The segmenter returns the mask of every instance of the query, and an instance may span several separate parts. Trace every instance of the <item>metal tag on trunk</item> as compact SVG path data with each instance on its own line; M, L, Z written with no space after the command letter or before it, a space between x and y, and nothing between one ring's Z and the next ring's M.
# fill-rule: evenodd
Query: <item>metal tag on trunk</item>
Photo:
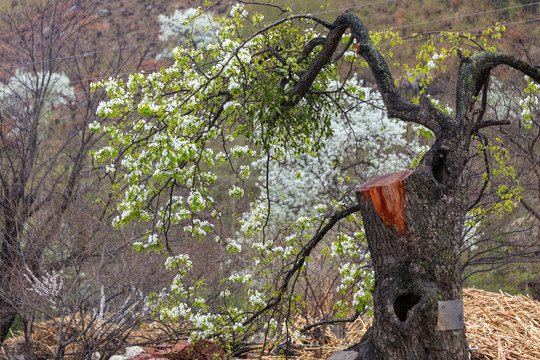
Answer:
M464 328L464 323L463 300L452 300L448 301L438 301L438 317L437 321L436 330L453 330L460 329Z

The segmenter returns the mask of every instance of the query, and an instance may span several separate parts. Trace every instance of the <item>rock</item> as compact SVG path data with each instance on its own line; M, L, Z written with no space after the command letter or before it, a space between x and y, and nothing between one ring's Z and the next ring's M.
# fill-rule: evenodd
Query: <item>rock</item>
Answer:
M91 359L92 360L100 360L101 358L101 354L98 352L94 352L93 354L92 352Z
M133 347L126 347L124 360L130 360L136 356L144 352L144 349L140 348L142 347L135 346L131 346Z
M358 352L354 351L341 351L329 357L327 360L355 360L358 354Z
M265 333L260 332L258 333L253 334L249 342L252 344L259 345L261 345L265 343L266 337Z
M110 15L110 11L107 9L104 8L97 11L96 11L95 15L99 18L101 18Z
M127 358L125 356L121 355L113 355L113 356L108 359L111 360L127 360Z

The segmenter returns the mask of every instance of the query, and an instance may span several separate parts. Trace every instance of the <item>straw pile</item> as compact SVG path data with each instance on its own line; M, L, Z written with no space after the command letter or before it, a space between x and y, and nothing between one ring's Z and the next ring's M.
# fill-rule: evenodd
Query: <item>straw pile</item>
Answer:
M473 353L478 359L516 360L520 359L527 360L540 360L540 303L527 296L520 295L514 296L502 293L498 294L474 289L464 289L464 311L466 326L470 347L474 349Z
M472 360L540 360L540 303L527 296L521 295L514 296L502 293L498 294L475 289L465 289L463 293L464 299L464 311L467 333ZM324 359L337 352L345 349L353 344L358 343L370 324L370 319L359 319L346 327L346 335L345 339L338 339L327 327L324 334L324 345L311 344L300 349L294 359L304 360ZM265 360L278 360L279 356L263 356ZM297 325L302 325L300 321Z
M34 322L32 329L32 337L34 344L34 355L38 358L49 358L54 355L57 347L57 339L58 331L57 322L50 320L46 322ZM17 337L13 337L6 340L4 344L13 351L17 352L18 349L21 348L24 341L24 337L22 334ZM74 324L72 323L69 328L64 330L68 336L72 336L76 331ZM73 351L76 345L72 344L68 346L68 352ZM0 350L0 358L5 355L2 348Z

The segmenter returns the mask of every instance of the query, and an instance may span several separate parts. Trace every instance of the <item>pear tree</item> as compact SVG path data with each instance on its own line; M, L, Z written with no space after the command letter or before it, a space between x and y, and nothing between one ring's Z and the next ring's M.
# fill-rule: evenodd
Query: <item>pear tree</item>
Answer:
M423 94L410 100L401 96L387 62L393 52L381 53L381 40L399 46L399 34L388 32L370 34L360 18L347 11L331 22L306 14L294 14L287 8L277 21L266 22L261 14L250 14L238 3L226 18L207 18L217 40L199 47L177 47L173 52L175 63L157 72L131 74L128 79L113 78L96 83L93 87L106 90L110 98L98 107L99 120L89 125L93 131L104 131L110 138L109 144L94 152L94 159L113 180L112 193L118 199L116 227L138 221L148 229L144 239L133 244L136 251L169 253L165 267L176 274L169 289L153 297L155 313L163 320L181 324L192 340L216 338L233 345L262 328L268 336L290 336L288 319L305 301L295 289L300 273L309 267L318 245L328 236L334 239L328 251L333 258L348 257L349 262L336 263L343 278L339 290L350 289L351 297L344 296L336 306L338 316L367 309L372 299L373 324L355 349L357 359L468 359L468 350L463 323L460 245L469 212L466 185L463 179L475 135L483 128L507 125L508 119L484 119L490 71L503 64L528 76L530 97L522 103L526 120L530 121L540 69L509 54L497 52L487 44L487 38L499 36L500 27L477 38L470 34L442 33L440 46L429 38L419 51L417 66L402 69L409 74L424 74L422 89L433 80L430 72L444 67L445 58L454 57L459 64L454 111ZM237 270L221 278L219 295L210 295L204 281L190 278L193 261L182 250L188 241L218 242ZM369 129L369 136L377 140L370 116L354 117L359 104L375 106L396 122L432 138L429 147L409 146L384 138L385 125L380 127L379 139L387 143L376 148L369 139L349 147L350 138ZM394 171L384 175L366 165L356 180L342 174L342 168L363 169L353 160L380 161L392 150L405 152L404 147L410 149L410 157L385 161L379 170ZM373 101L368 89L361 86L350 69L341 67L341 60L370 68L381 100ZM249 209L232 215L223 211L224 196L250 202ZM329 196L302 196L302 186L311 181L315 190L330 188ZM310 176L306 169L316 156L323 156L321 173ZM332 141L345 134L342 153L332 153ZM291 174L297 178L319 176L295 184L287 179ZM199 9L190 22L206 15ZM256 186L250 185L250 179L261 176ZM236 222L234 233L225 224ZM334 164L333 174L324 164ZM351 131L339 130L340 123ZM354 191L354 183L364 183ZM370 256L362 255L366 246Z

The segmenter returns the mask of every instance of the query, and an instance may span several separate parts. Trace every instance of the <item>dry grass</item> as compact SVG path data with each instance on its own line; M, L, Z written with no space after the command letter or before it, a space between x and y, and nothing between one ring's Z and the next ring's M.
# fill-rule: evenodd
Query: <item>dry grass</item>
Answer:
M514 296L502 293L493 293L475 289L464 289L464 308L468 340L474 356L470 359L493 360L531 360L540 359L540 303L527 296L521 295ZM326 327L324 334L324 345L314 342L310 344L303 344L294 358L300 360L324 359L335 353L344 349L353 344L358 343L370 324L371 319L359 319L352 323L347 325L345 338L340 339ZM40 354L50 354L55 347L56 335L56 329L52 322L35 324L35 340L36 352ZM163 340L163 331L154 327L145 327L133 332L128 340L129 344L140 343L159 342ZM265 355L261 359L270 360L282 359L278 356ZM306 320L300 320L295 324L299 329L305 325ZM251 351L255 357L260 349L254 347ZM12 339L8 342L22 341L20 339Z
M464 294L464 306L466 325L470 346L479 349L473 352L482 359L513 360L521 359L526 360L540 359L540 303L527 296L520 295L514 296L501 293L494 293L473 289L465 289Z

